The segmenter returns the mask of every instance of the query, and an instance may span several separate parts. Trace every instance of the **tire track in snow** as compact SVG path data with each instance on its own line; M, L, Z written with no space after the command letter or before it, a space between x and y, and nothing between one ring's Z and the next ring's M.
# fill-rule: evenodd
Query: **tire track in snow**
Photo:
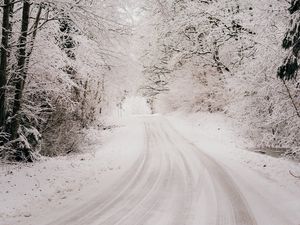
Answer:
M209 178L213 184L214 192L215 197L217 206L216 225L256 225L257 223L248 205L246 200L241 193L231 177L226 172L223 167L219 164L212 158L204 153L196 146L180 134L166 121L164 121L166 129L168 130L167 134L172 134L172 139L175 145L181 146L181 150L182 149L192 150L192 154L197 157L199 162L206 168Z
M172 170L171 166L171 162L166 156L163 151L156 151L160 154L153 156L157 156L149 159L144 171L140 171L141 175L146 177L147 182L144 186L140 188L136 187L135 189L130 191L129 195L133 195L136 201L134 204L130 203L125 203L130 205L130 209L124 210L120 213L112 212L116 215L120 215L118 221L111 221L107 223L107 221L102 222L101 224L109 225L116 224L125 224L132 225L135 221L142 220L145 224L146 219L155 207L158 207L162 199L158 196L163 189L168 186L169 180L164 178L169 177ZM150 128L146 129L146 138L148 143L147 146L147 152L156 147L155 146L156 140L157 138L155 133L150 132ZM153 158L159 159L160 161L158 168L151 168L153 162ZM155 181L149 179L149 174L153 173L153 170L157 172L152 176L157 177ZM139 190L143 190L146 194L145 195L137 196L136 194ZM152 187L150 190L144 189L151 185ZM139 186L140 181L137 180L136 186ZM166 170L162 167L163 165L169 169ZM145 123L145 127L151 127L151 125L147 126ZM120 202L120 208L122 205Z
M95 197L92 202L87 202L86 204L79 206L76 210L72 210L64 216L46 225L67 225L71 224L73 225L80 224L79 222L86 218L90 218L94 216L100 211L108 210L112 204L117 203L119 198L121 198L123 193L130 188L136 179L141 175L140 172L144 166L149 153L147 151L143 151L139 157L132 167L125 173L121 180L117 183L109 190L105 194L105 195L101 193L100 195Z
M114 186L105 193L100 193L91 201L71 211L61 218L47 225L163 225L257 225L256 220L245 198L231 177L226 171L222 165L205 153L175 130L169 122L162 117L143 117L145 129L145 146L138 159L134 164Z

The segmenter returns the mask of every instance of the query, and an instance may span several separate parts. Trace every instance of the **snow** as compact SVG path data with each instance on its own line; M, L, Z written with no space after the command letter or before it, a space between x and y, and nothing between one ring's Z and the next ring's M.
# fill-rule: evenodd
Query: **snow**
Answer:
M245 140L240 137L238 124L234 124L233 120L220 113L213 114L209 113L201 113L189 114L181 112L164 115L145 116L140 115L120 117L116 129L103 131L95 129L90 129L85 131L88 135L82 143L84 154L53 158L46 158L40 162L32 164L18 164L12 165L2 164L0 174L0 225L19 225L40 224L63 215L68 212L72 212L74 208L91 201L101 193L108 193L113 186L136 161L141 151L145 146L145 134L144 121L154 121L158 124L167 119L174 128L188 140L208 155L215 159L228 173L236 183L244 197L261 224L278 224L275 219L281 216L281 220L292 221L300 221L299 211L300 207L300 180L290 175L289 170L296 174L300 174L300 167L299 163L259 154L246 150L247 144ZM130 112L140 112L144 107L142 103L138 109ZM136 105L137 100L131 100L132 104Z
M262 198L266 204L265 207L272 205L275 209L269 211L275 214L279 210L285 212L285 215L289 215L290 219L300 221L300 217L299 213L300 207L300 180L291 175L290 171L297 175L300 175L300 163L294 162L284 158L274 158L270 156L260 154L247 150L247 144L239 134L240 129L236 123L231 119L222 114L199 113L191 114L181 113L168 114L168 119L175 128L189 140L199 147L203 151L214 158L227 169L234 179L252 207L256 215L260 215L262 219L264 218L262 214L264 205L257 204ZM266 220L264 224L276 224L270 222L270 220ZM257 198L254 193L259 193L261 199Z
M30 224L31 219L36 219L42 221L47 220L46 215L50 218L54 215L58 215L61 211L65 212L65 209L71 208L92 197L97 193L99 193L122 175L136 159L138 151L143 143L143 138L136 139L142 132L140 127L133 121L127 120L123 120L123 125L113 132L109 130L105 131L90 129L90 134L82 144L86 146L82 149L88 153L64 157L50 158L46 158L39 162L32 164L18 164L12 165L4 164L0 164L0 224L5 225ZM40 219L39 215L44 215ZM35 222L32 224L40 224ZM134 146L132 144L134 139Z
M141 97L131 97L126 99L122 105L123 107L123 113L125 116L132 115L141 115L150 114L151 112L150 108L149 107L145 98Z
M144 97L138 96L132 96L124 99L123 102L112 109L112 113L108 116L106 118L102 118L103 121L108 124L112 124L116 123L121 124L125 121L132 116L142 115L146 115L151 113L151 111L148 104L147 105L147 101Z
M266 178L294 193L300 194L300 180L290 175L290 171L296 174L300 174L300 163L295 162L284 158L276 158L266 155L256 153L248 150L248 147L253 145L251 143L247 143L247 139L243 138L239 133L243 133L239 124L236 124L234 120L221 113L201 113L187 114L182 112L178 113L169 114L168 118L171 122L173 126L199 147L224 163L227 162L228 164L237 163L244 167L255 171Z

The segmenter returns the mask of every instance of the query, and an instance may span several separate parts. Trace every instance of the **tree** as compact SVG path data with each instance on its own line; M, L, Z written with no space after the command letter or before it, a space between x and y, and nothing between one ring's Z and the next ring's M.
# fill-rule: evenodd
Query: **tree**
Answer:
M15 94L13 106L12 122L11 127L11 140L17 139L19 134L18 135L20 125L21 109L22 105L23 97L24 86L27 78L27 71L26 65L27 57L27 44L28 32L30 12L30 7L31 3L29 1L25 0L23 4L23 8L21 24L21 31L19 39L18 47L17 60L16 74L15 83Z
M191 110L216 111L224 110L226 99L225 78L239 70L240 66L253 56L255 49L255 44L254 40L255 32L248 26L252 10L247 7L247 3L233 0L223 0L219 1L151 1L152 7L150 13L150 19L153 25L153 41L150 40L150 48L145 50L145 56L142 57L145 68L144 72L147 78L146 85L146 95L151 92L159 98L159 91L165 95L173 92L172 97L174 105L182 105L181 98L176 97L176 91L172 91L168 84L178 88L184 80L189 79L191 80L184 83L194 83L193 88L194 94L198 95L193 98L193 103L189 101Z
M299 63L300 41L300 18L299 14L300 10L300 0L292 0L291 5L289 9L290 15L291 13L292 18L290 22L290 26L288 30L285 35L284 39L282 43L282 47L287 50L289 50L288 56L285 59L283 65L279 67L277 74L280 79L285 80L291 80L297 78L299 68L300 64Z
M10 160L17 160L32 161L39 158L40 154L51 156L70 153L77 150L77 145L82 137L82 129L99 123L99 117L107 112L124 98L124 90L129 90L129 83L124 75L124 68L128 69L127 61L129 61L125 55L129 35L131 30L129 16L125 8L128 4L124 1L114 0L95 1L85 0L68 0L42 1L28 0L14 1L10 0L10 9L3 3L3 24L2 40L4 41L1 60L6 63L6 67L1 74L2 81L1 91L4 92L1 111L4 125L1 135L0 157Z
M9 34L10 26L10 15L12 4L11 0L5 0L4 3L3 9L2 28L2 36L0 58L0 111L0 128L1 126L3 131L4 129L6 118L6 95L7 75L7 68L9 45L9 40L10 32Z

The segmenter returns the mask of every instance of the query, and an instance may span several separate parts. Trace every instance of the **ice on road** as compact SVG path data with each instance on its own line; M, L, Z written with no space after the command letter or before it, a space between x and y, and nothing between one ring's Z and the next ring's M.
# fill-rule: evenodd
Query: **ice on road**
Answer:
M259 192L244 183L238 186L238 178L233 175L227 167L200 149L173 127L171 123L162 116L142 116L138 118L144 129L144 146L138 158L129 170L106 191L101 193L95 193L93 200L77 206L59 218L53 218L52 222L38 223L42 225L162 225L253 225L259 224L264 225L300 225L299 216L292 217L271 202L266 202L262 196L267 190ZM245 189L250 193L244 194Z

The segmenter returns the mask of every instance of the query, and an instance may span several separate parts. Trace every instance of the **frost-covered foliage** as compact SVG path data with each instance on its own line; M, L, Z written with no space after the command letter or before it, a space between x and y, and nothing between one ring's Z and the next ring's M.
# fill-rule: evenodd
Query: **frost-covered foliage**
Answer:
M254 16L255 20L253 20L254 30L257 35L255 37L255 53L254 58L250 60L242 66L228 82L228 86L232 91L230 99L233 99L228 110L231 115L239 119L247 131L246 135L252 139L255 145L264 147L294 149L296 152L300 143L300 132L299 134L300 120L297 110L299 107L299 81L295 80L285 81L276 78L277 69L283 60L285 53L281 46L282 41L288 24L288 13L287 8L290 6L284 1L277 1L275 5L269 2L264 5L253 2L254 8L257 7L254 11Z
M2 128L3 134L1 140L1 157L6 159L31 161L37 159L40 154L53 156L60 154L66 154L77 150L77 144L80 140L81 130L96 123L100 117L110 105L115 105L124 98L124 91L127 87L128 82L123 82L124 65L120 65L120 61L124 58L124 50L131 31L131 25L124 7L124 2L116 0L112 1L92 1L88 0L76 1L71 0L49 1L31 0L30 18L27 31L28 41L26 48L26 62L22 67L25 71L20 75L24 81L21 98L16 100L16 67L20 60L18 44L20 31L24 24L24 11L22 16L22 10L17 10L10 17L11 26L8 66L8 81L6 91L6 125ZM23 1L12 1L15 9L24 9ZM21 102L21 108L15 111L15 101ZM12 135L14 126L18 126L17 135ZM16 123L10 122L19 118ZM108 100L107 95L111 95Z
M284 0L180 0L160 0L138 1L104 0L100 1L84 0L32 0L28 1L6 0L14 6L13 10L3 5L2 9L3 17L2 47L1 51L7 58L1 56L0 69L0 140L2 158L33 161L41 154L50 156L69 153L75 150L83 129L98 122L100 117L113 111L116 107L121 108L125 98L138 91L147 97L153 111L171 112L176 110L218 112L223 112L235 118L243 124L247 135L255 145L296 149L300 146L299 85L299 77L297 73L299 53L299 0L294 0L290 3ZM280 80L275 77L280 66L279 77L287 79ZM143 85L137 86L143 78ZM291 13L293 18L289 25Z
M166 112L176 110L199 111L207 111L211 112L222 111L240 121L245 130L245 134L252 142L256 146L276 147L298 149L300 144L299 95L299 80L282 81L276 78L277 70L286 55L281 45L288 26L289 6L290 11L296 7L296 1L292 1L292 8L287 1L281 0L247 1L243 0L199 1L178 1L166 0L152 2L150 7L146 8L151 11L148 21L148 29L152 29L152 39L146 39L142 34L141 41L144 47L144 53L141 58L145 67L144 72L147 78L145 82L144 92L154 103L154 109ZM297 36L295 30L300 24L294 18L285 40L289 37L291 32ZM298 17L297 13L292 17Z
M155 46L151 51L146 53L145 62L146 69L145 72L149 81L146 86L147 91L147 95L155 95L162 91L166 92L163 97L167 98L176 105L182 105L181 100L175 93L179 93L183 90L196 90L191 94L194 98L189 98L189 109L195 111L209 111L213 112L223 110L226 103L225 78L236 71L240 64L241 64L253 55L253 47L254 43L253 38L255 34L247 23L252 14L252 9L248 7L240 4L236 1L222 0L224 1L165 1L158 5L153 11L158 15L153 29L156 33L156 38L150 46Z

